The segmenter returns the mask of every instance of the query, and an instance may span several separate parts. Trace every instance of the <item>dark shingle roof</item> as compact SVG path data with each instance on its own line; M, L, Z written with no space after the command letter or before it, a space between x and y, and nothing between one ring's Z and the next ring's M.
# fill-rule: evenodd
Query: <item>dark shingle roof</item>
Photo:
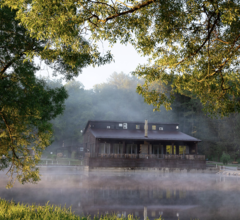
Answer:
M144 119L143 121L128 121L122 120L122 121L106 120L89 120L85 126L84 131L83 129L83 133L84 135L90 123L120 123L135 124L140 124L144 125L145 123ZM176 126L180 124L176 123L168 123L154 122L148 121L148 124L149 126L153 124L158 125L176 125Z
M90 131L94 136L95 138L114 139L118 139L139 140L146 140L144 141L150 140L175 141L190 141L198 142L202 141L198 139L178 131L148 131L148 137L144 137L144 130L124 130L104 129L97 129L91 128Z

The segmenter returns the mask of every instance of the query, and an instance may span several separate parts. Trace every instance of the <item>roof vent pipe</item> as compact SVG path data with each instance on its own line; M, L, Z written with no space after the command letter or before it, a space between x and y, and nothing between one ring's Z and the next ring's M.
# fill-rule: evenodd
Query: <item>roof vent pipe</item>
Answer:
M148 137L148 120L145 120L145 124L144 128L145 132L145 137Z

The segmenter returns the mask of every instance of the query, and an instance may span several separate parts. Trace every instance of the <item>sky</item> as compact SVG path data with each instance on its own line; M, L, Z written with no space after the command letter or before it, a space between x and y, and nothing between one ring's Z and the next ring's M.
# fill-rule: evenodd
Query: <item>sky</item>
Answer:
M108 47L108 43L106 42L102 42L104 43L99 44L100 51L103 52L109 50L111 50L112 53L115 61L112 62L103 66L93 68L91 66L83 69L82 72L75 80L80 81L85 87L85 89L91 89L96 84L106 82L110 75L114 72L120 73L121 72L128 74L135 69L138 65L139 64L147 63L147 57L141 57L133 47L132 45L123 45L119 43L116 43L112 48ZM37 73L38 77L39 75L44 76L51 76L51 70L52 69L45 67L42 62L42 69Z

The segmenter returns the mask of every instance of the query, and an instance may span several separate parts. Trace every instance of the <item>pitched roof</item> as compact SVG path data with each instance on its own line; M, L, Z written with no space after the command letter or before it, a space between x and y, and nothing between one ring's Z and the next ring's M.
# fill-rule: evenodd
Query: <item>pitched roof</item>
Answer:
M113 139L142 140L148 141L146 140L166 141L174 141L172 140L179 141L189 141L198 142L202 141L198 139L178 131L148 131L148 137L144 137L144 130L125 130L105 129L98 129L90 128L89 131L93 134L95 138Z
M117 120L118 121L112 120L89 120L85 126L84 131L83 129L83 134L85 133L90 123L121 123L136 124L145 124L145 121L129 121L121 120L123 121ZM152 124L159 125L176 125L176 126L180 124L178 123L166 123L156 122L148 121L149 126L150 125Z

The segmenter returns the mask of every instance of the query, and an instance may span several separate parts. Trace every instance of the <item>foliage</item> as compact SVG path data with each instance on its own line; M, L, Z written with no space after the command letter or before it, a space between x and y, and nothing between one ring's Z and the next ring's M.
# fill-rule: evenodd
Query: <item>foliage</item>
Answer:
M51 155L53 160L54 158L56 161L57 155L53 154Z
M74 159L76 158L76 152L74 150L71 155L71 158Z
M97 220L133 220L137 219L132 216L133 215L129 215L126 217L122 217L124 216L119 217L116 215L95 216L91 218L91 216L86 216L88 217L81 216L81 217L74 214L71 210L71 208L67 209L66 207L62 207L50 205L48 203L44 206L29 205L19 204L15 204L13 201L9 202L5 200L1 199L0 200L0 220L14 220L19 219L30 220L34 219L35 220L50 220L54 219L69 220L92 220L90 219ZM161 220L161 216L160 218L157 220Z
M223 152L221 158L222 161L224 165L227 165L230 160L230 155L225 153L226 152Z
M98 57L96 41L106 40L113 44L120 40L121 43L131 43L143 55L150 57L150 62L139 66L134 73L145 79L145 84L138 87L138 92L144 96L147 103L155 105L157 111L163 104L168 110L173 100L173 91L192 97L197 97L205 107L205 110L212 114L221 114L221 116L240 111L240 101L238 97L240 93L239 80L239 59L240 47L239 43L240 37L240 6L239 1L211 0L174 0L164 1L160 0L128 1L107 1L71 0L67 1L35 0L31 1L25 0L18 1L12 0L2 0L4 4L14 9L18 9L17 16L35 39L49 39L56 49L56 53L51 56L55 58L61 51L65 55L66 51L70 50L74 53L81 50L92 58L96 53ZM91 46L82 39L89 34L92 41ZM159 83L160 89L150 89L151 83ZM165 94L165 88L171 82L171 94ZM69 66L74 66L75 62L69 62Z
M64 101L67 97L66 91L63 86L53 89L49 88L44 81L35 77L35 72L39 69L36 65L28 60L25 60L28 51L42 51L44 47L44 41L37 41L27 36L26 31L16 20L14 20L16 12L4 7L0 9L1 32L0 37L0 60L1 64L0 71L0 132L0 159L5 158L8 166L8 173L11 178L8 187L12 186L14 181L13 174L16 173L16 177L21 183L30 182L37 182L39 179L39 172L35 165L39 161L41 154L45 147L51 144L52 140L52 127L49 121L63 112L64 106ZM5 168L3 165L1 169Z
M2 157L0 160L0 170L4 169L8 167L8 160L6 158Z

